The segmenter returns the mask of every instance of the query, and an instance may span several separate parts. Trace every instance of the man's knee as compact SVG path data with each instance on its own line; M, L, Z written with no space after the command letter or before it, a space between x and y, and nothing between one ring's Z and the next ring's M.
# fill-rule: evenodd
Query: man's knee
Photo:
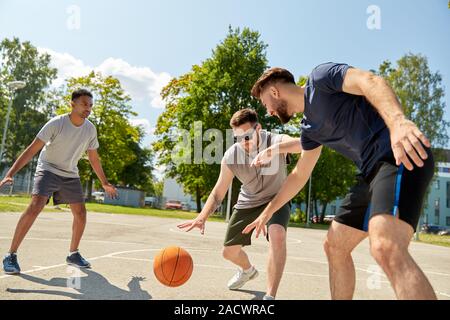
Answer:
M33 196L32 199L31 203L29 205L28 209L26 213L28 215L36 216L40 214L40 213L44 208L47 202L47 198L46 197L38 196Z
M384 269L390 269L395 268L407 251L407 248L403 248L393 241L386 239L379 239L375 238L370 240L370 252L372 256L379 265Z
M339 259L346 258L350 255L354 248L353 246L348 246L348 244L347 243L343 243L333 234L335 233L328 233L323 244L323 248L328 258L335 259Z
M83 205L81 206L72 206L71 210L74 216L81 219L86 219L87 213L86 207Z
M269 230L269 238L271 245L278 247L283 246L286 244L286 231L283 226L274 224L275 225L270 225Z
M222 253L223 257L227 260L232 260L238 256L240 248L239 247L231 246L226 246L225 248L224 246Z

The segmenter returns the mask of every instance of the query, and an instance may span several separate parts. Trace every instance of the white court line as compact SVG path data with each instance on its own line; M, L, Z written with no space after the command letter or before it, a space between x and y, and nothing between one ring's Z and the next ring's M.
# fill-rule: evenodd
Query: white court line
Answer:
M437 294L442 295L448 297L450 297L450 294L448 294L441 292L436 292Z
M284 271L283 274L285 274L297 276L318 277L323 278L328 278L328 275L303 273L295 272ZM194 266L199 267L209 268L220 269L232 270L236 270L236 268L234 267L219 266L215 265L201 264L194 263ZM138 261L146 262L150 263L154 260L153 259L131 258L125 257L120 257L114 256L109 258L125 260ZM260 273L266 273L266 271L264 270L259 270ZM381 283L385 283L389 284L389 282L387 281L380 281ZM364 279L356 279L359 281L367 281ZM191 250L189 251L193 251L195 250Z
M104 258L110 258L127 259L141 261L152 261L151 259L125 258L127 257L116 257L116 255L140 252L151 251L158 251L162 248L155 249L145 249L131 250L116 252L92 258L87 259L93 261ZM60 267L68 265L66 264L60 264L46 267L40 267L26 271L22 272L22 273L26 274L46 270ZM287 257L290 259L298 260L322 264L328 264L328 262L311 259L307 258L293 257ZM283 273L294 275L306 276L313 277L328 277L328 275L316 275L303 273L287 272ZM355 269L370 274L375 274L387 278L385 274L361 268L355 266ZM197 252L216 252L216 250L208 249L200 249L185 247L185 249L190 251ZM208 265L194 264L201 267L217 268L224 269L234 269L236 268L220 267L221 266ZM71 241L67 239L56 239L34 238L27 238L30 240L36 240ZM83 240L88 241L106 243L115 243L114 242L96 240ZM426 273L431 273L439 275L450 276L450 275L442 273L423 271ZM14 275L4 275L0 277L0 279L8 278ZM446 294L441 292L436 293L446 296L450 296ZM120 242L115 242L116 243L125 244L130 244L132 243ZM0 237L0 239L10 239L12 238ZM387 281L380 281L386 283L390 283ZM255 253L261 255L266 255L259 253ZM366 281L361 279L357 280ZM144 245L143 243L138 245Z
M202 235L199 233L186 232L184 231L178 230L171 228L169 228L169 231L174 233L187 235L188 236L200 237L204 238L215 239L224 240L224 237L219 237L206 235ZM287 244L298 244L302 243L302 240L288 237L287 240ZM251 244L259 244L255 241L255 242ZM261 244L263 243L258 243Z
M121 257L116 257L117 255L124 254L140 252L153 251L157 251L162 250L159 248L154 248L150 249L142 249L123 251L115 252L97 257L89 258L87 259L93 261L104 258L110 258L132 260L136 260L140 261L151 262L153 259L144 259ZM60 267L68 265L66 264L60 264L51 266L44 267L40 267L26 271L22 272L23 274L27 274L36 272ZM304 273L292 272L285 271L284 273L286 274L302 276L327 278L329 275L317 275ZM199 264L194 264L195 266L202 267L221 269L226 269L235 270L235 268L229 267L225 267L213 265ZM195 252L195 251L204 252L210 252L214 250L200 249L190 248L186 247L186 249ZM4 278L14 277L14 275L4 275L0 277L0 279L6 279ZM437 294L445 296L450 298L450 295L442 292L436 292ZM362 269L362 271L373 274L378 274L380 273L372 272ZM357 279L357 281L365 281L367 280L361 279ZM379 281L382 283L390 283L387 281ZM261 272L265 272L263 269Z
M83 237L82 242L95 242L109 244L115 244L134 245L142 245L146 246L146 244L144 243L124 242L111 241L103 240L94 240L84 239ZM72 240L70 239L50 238L35 238L29 237L31 238L26 238L23 240L47 241L56 241L69 242ZM0 240L12 240L12 238L10 237L1 237L0 235Z

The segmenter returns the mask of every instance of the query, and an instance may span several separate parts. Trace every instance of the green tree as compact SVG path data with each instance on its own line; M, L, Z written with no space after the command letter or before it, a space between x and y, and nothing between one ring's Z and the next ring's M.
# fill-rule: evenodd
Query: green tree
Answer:
M379 68L379 74L385 78L390 84L395 92L400 102L407 117L417 124L432 143L433 147L446 147L449 138L447 131L449 123L443 119L445 107L444 96L444 89L442 83L442 76L438 71L432 72L429 67L427 58L420 54L416 54L408 53L399 59L394 67L391 62L387 60L382 63Z
M201 200L206 198L216 182L220 169L220 165L203 162L197 163L175 163L172 157L172 153L177 142L177 134L180 129L187 130L192 139L196 138L193 123L199 121L205 130L211 128L219 129L225 137L225 132L229 128L229 121L232 115L240 109L250 107L256 109L264 127L270 130L280 126L277 120L265 117L266 112L259 102L251 98L250 91L253 84L267 67L266 46L260 39L259 33L246 28L242 30L229 28L228 36L213 50L212 56L199 65L194 65L191 71L173 80L163 90L162 95L166 103L166 108L163 114L159 117L156 130L159 139L154 145L155 150L160 153L159 162L167 167L167 175L176 179L184 188L186 192L196 196L197 211L201 211ZM189 152L178 156L187 156L195 154L193 142ZM204 141L202 145L202 150L212 142ZM234 190L238 189L238 185L235 181Z
M47 54L42 54L29 42L21 42L17 37L10 40L4 38L0 44L0 117L0 132L3 132L4 121L9 100L10 94L6 88L7 83L14 80L26 81L26 87L16 92L16 95L13 103L8 133L6 143L6 147L5 158L7 163L11 163L18 155L33 139L43 124L49 119L51 112L46 103L47 97L47 90L52 81L56 78L57 69L50 67L50 56Z

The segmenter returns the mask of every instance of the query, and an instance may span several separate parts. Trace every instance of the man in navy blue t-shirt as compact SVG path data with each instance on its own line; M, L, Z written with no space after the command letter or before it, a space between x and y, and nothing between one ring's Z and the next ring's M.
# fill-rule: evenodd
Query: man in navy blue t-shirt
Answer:
M301 128L302 156L277 196L270 202L259 218L244 230L245 234L256 228L256 237L261 231L265 234L265 224L277 210L292 198L304 187L320 155L322 146L330 147L353 161L360 171L357 177L357 183L345 198L328 232L324 247L329 261L331 294L333 299L352 299L355 287L355 270L351 254L354 248L365 238L369 236L371 254L384 271L399 299L437 299L434 291L426 277L408 252L409 243L417 226L427 188L434 174L434 162L429 142L415 124L406 118L393 91L384 79L369 72L338 63L324 63L314 68L304 87L297 86L293 75L285 69L275 68L267 70L253 86L252 95L260 100L270 114L279 118L282 123L287 123L295 113L303 113Z

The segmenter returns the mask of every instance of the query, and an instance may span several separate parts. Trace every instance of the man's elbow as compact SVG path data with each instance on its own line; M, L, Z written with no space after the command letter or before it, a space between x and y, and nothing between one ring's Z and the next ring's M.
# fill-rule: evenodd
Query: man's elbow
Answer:
M365 93L370 92L375 89L379 88L383 88L387 86L389 86L388 82L382 77L371 72L367 72L363 77L363 81L361 81L363 85L361 90Z

